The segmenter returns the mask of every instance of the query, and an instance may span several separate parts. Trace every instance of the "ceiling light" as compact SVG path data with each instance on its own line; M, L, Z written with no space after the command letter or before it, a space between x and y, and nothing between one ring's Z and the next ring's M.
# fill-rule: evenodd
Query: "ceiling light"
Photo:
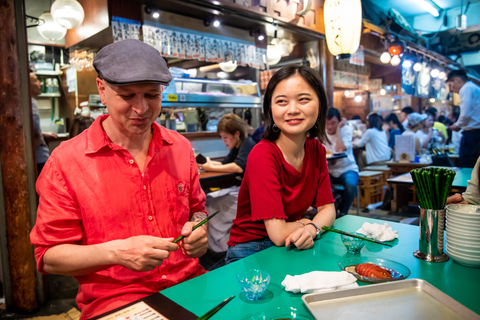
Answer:
M443 71L441 71L438 76L439 79L442 80L446 78L446 73Z
M78 1L74 0L56 0L51 6L51 14L55 22L68 29L73 29L81 25L84 19L84 11L82 5Z
M259 41L263 41L265 37L264 36L263 34L259 34L257 38Z
M215 27L219 27L220 25L220 21L216 20L213 21L213 26Z
M402 67L406 69L407 69L411 68L412 64L412 61L408 60L404 60L402 64Z
M380 61L385 64L389 63L391 58L391 56L389 52L386 51L382 53L380 57Z
M159 18L160 14L160 13L156 11L152 13L152 18L157 19Z
M433 68L430 73L431 77L434 78L438 77L439 75L439 70L435 68Z
M390 62L392 66L398 66L400 64L401 60L399 56L398 55L394 55L391 60Z
M441 11L441 8L435 3L431 0L420 0L418 3L427 11L434 16L437 17L439 16L439 12Z
M282 51L278 46L274 45L268 45L267 48L267 59L268 65L274 65L278 63L281 59L282 55Z
M416 62L413 67L413 70L416 72L420 72L422 69L422 64L420 62Z
M354 101L358 103L362 101L363 99L361 95L357 94L354 98Z
M218 78L222 79L226 79L228 78L228 74L227 73L222 71L223 72L218 72L217 75Z
M385 95L386 94L386 90L382 88L380 91L381 96L382 95Z
M396 41L392 43L391 43L388 49L388 52L393 55L399 55L404 52L404 48L403 44L397 41Z
M41 36L46 39L52 41L56 41L62 39L66 35L67 29L55 22L50 12L46 12L39 16L39 20L43 20L46 22L43 24L38 26L37 29Z
M349 90L345 90L344 93L345 97L349 97L351 93Z
M437 100L435 98L431 98L429 99L430 103L433 103Z

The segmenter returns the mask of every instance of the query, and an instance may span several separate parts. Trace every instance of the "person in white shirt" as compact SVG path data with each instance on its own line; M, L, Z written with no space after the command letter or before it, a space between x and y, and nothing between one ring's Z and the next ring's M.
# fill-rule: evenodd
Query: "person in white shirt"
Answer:
M480 87L469 81L465 72L461 70L452 70L448 76L446 82L449 86L451 91L460 95L460 117L454 124L449 127L452 131L458 131L463 129L463 134L460 142L459 159L458 165L461 167L474 167L476 161L480 154Z
M401 134L404 135L414 135L415 137L415 150L417 155L420 153L420 149L421 145L420 140L416 133L422 129L424 121L427 117L427 115L425 114L421 114L415 112L411 114L410 114L407 119L408 123L407 124L407 130L406 130Z
M344 188L341 200L338 208L340 212L337 216L337 218L347 214L356 194L359 177L358 173L359 169L354 157L352 144L353 136L353 131L351 127L346 125L346 119L341 117L339 110L335 108L329 108L327 114L326 130L328 139L331 143L326 146L327 150L331 150L335 153L345 152L348 157L328 161L329 174L331 183L336 184L341 184Z
M480 156L475 165L471 175L471 179L467 181L467 186L466 191L461 194L457 193L452 196L447 198L446 205L458 203L480 205L480 186L479 182L480 178Z
M391 157L391 151L388 145L388 140L386 132L382 128L382 121L379 115L375 113L371 113L367 118L369 130L368 128L361 138L353 141L353 145L357 147L366 147L366 156L367 164L371 165L375 163L380 163L389 160Z

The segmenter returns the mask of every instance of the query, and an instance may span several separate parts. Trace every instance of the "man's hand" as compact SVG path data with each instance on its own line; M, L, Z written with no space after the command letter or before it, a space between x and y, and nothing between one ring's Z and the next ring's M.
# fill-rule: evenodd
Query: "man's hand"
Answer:
M200 221L188 221L184 226L182 230L181 234L185 236L183 240L181 245L185 254L191 258L197 258L203 256L206 252L208 248L208 241L207 228L206 223L192 232L192 228Z
M341 129L346 124L347 120L346 118L342 118L342 119L338 124L338 129Z
M446 205L451 204L468 204L468 202L464 201L464 200L461 194L457 193L452 196L447 198L446 203Z
M453 124L454 125L450 125L449 128L453 131L457 132L461 130L461 128L460 128Z
M177 244L172 243L173 238L160 238L152 236L136 236L121 240L113 241L112 244L114 247L114 264L122 266L133 271L143 272L152 270L163 263L163 261L169 257L171 251L175 251L179 248Z
M46 142L51 141L58 138L58 135L56 133L50 132L42 132L43 136Z

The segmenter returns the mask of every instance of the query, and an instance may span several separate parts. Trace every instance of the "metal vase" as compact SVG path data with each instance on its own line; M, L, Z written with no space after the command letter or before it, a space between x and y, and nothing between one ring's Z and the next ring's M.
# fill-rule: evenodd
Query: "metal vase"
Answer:
M424 209L420 208L420 213L419 228L420 232L419 239L419 250L414 252L414 256L420 259L431 262L445 262L450 258L443 252L444 242L444 230L446 213L445 209L438 210L430 209Z

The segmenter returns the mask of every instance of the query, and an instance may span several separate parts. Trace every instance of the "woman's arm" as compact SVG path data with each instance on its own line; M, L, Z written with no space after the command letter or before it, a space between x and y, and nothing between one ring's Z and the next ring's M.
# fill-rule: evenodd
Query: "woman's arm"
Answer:
M358 147L362 147L366 145L370 140L371 136L370 138L371 131L369 128L363 135L361 138L352 141L353 146Z
M220 172L235 173L243 173L243 169L234 162L223 164L221 162L215 161L211 161L209 157L207 157L207 161L205 164L199 165L200 168L206 171Z
M283 219L277 219L273 218L264 220L265 226L269 237L272 242L277 246L289 246L290 242L287 243L287 239L294 231L300 230L298 235L302 234L306 237L307 236L311 236L307 229L304 229L304 225L313 221L307 219L303 219L293 222L287 222Z

